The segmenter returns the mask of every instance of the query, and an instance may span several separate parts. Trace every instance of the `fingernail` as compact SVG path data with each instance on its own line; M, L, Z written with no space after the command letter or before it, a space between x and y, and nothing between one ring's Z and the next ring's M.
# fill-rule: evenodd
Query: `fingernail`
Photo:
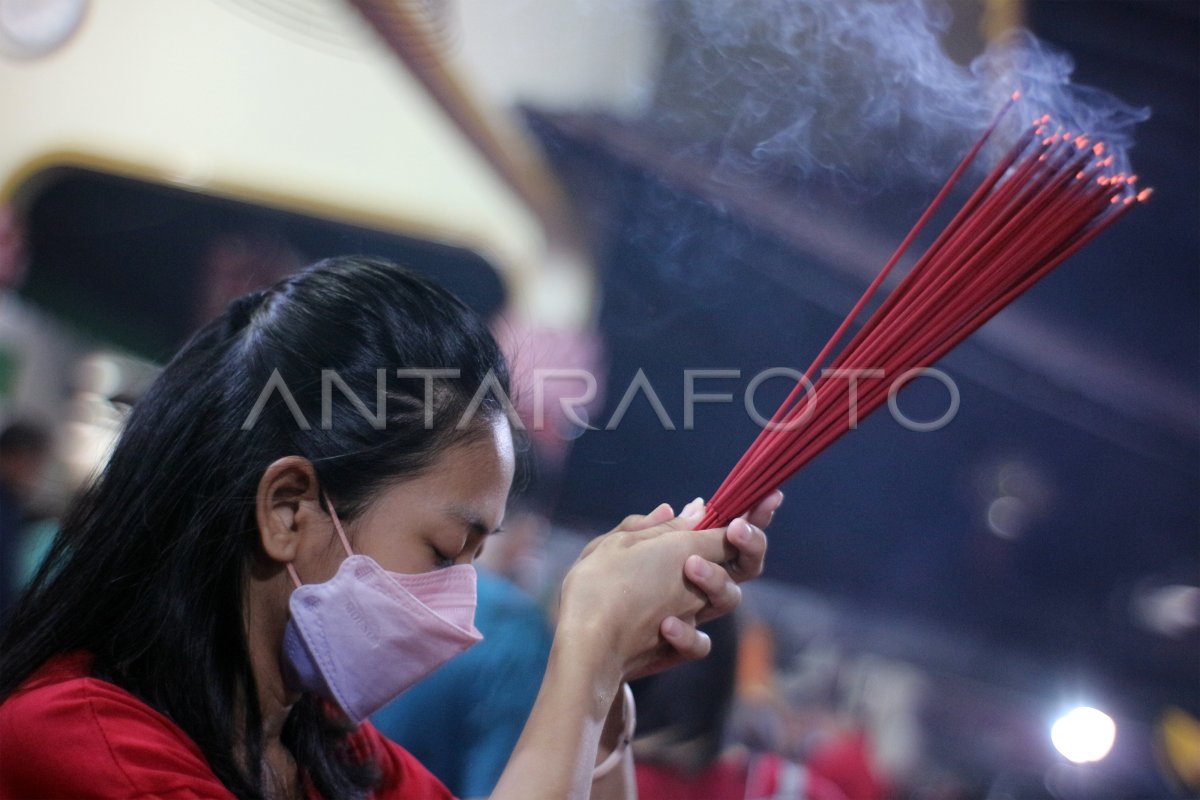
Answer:
M664 633L668 635L675 636L681 633L681 626L682 624L677 618L671 617L664 621L663 626Z
M767 510L772 512L778 509L782 504L784 497L782 492L777 491L768 501L767 506Z
M664 512L664 508L666 514L670 516L674 516L672 508L667 502L662 503L651 512L650 516L654 516Z
M752 534L750 525L742 519L738 519L729 525L729 534L731 539L738 544L747 544L750 540Z
M711 563L699 556L695 555L688 557L693 561L692 568L693 573L700 579L705 579L711 576L713 569Z
M702 514L704 505L704 501L701 497L697 497L686 505L681 512L680 517L687 519L699 518Z

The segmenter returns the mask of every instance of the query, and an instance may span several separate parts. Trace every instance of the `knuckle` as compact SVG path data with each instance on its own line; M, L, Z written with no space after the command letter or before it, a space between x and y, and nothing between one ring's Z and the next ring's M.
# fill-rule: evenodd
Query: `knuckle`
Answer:
M766 535L764 531L761 527L752 524L749 529L751 534L748 540L748 545L754 550L758 552L765 550L766 546Z
M740 591L737 586L731 575L723 569L715 570L714 581L714 589L721 594L728 594L732 591Z
M710 571L709 575L702 579L702 584L707 594L718 594L726 591L726 584L728 580L728 574L722 569L714 565L709 566Z
M619 529L607 535L617 547L627 547L638 540L636 533L629 530Z
M726 614L737 608L741 601L741 592L737 585L733 583L733 587L722 595L719 602L714 604L714 610L720 615Z

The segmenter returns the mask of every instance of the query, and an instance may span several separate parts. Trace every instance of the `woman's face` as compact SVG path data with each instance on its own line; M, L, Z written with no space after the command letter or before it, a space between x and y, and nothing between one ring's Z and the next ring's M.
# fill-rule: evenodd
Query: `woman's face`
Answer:
M382 490L363 513L345 527L355 553L369 556L390 572L415 574L457 564L470 564L481 549L486 537L500 528L515 469L512 435L507 420L501 416L481 434L446 449L424 474Z

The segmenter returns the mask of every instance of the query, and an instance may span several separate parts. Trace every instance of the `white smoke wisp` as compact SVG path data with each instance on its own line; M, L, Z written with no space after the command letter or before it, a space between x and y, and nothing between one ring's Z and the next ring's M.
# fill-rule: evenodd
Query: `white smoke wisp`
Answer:
M1083 135L1094 141L1103 142L1114 159L1114 171L1130 172L1128 152L1134 143L1134 127L1151 116L1148 108L1131 106L1102 89L1071 83L1074 61L1068 54L1055 50L1026 30L1015 30L973 62L972 70L981 76L994 75L993 85L1005 84L1023 93L1013 123L1024 126L1032 119L1048 113L1055 125L1074 135Z
M674 0L663 5L663 24L676 37L660 83L658 120L674 138L701 131L718 141L721 166L756 173L832 179L838 183L872 191L914 177L944 179L949 164L965 151L1016 89L1023 96L996 143L1000 147L1034 119L1048 113L1062 130L1106 141L1119 169L1125 169L1134 124L1148 118L1148 110L1131 107L1105 92L1071 84L1072 59L1020 29L993 43L967 67L950 58L940 44L953 19L944 3L934 0Z

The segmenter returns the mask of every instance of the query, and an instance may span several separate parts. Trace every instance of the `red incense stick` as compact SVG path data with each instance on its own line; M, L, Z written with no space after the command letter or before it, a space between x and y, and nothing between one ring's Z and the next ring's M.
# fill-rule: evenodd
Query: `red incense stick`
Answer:
M1062 130L1050 131L1051 116L1039 117L1022 133L899 283L888 294L821 374L817 373L980 151L1019 97L1016 92L968 152L765 427L710 499L702 527L718 527L741 515L889 399L893 380L933 364L1026 290L1150 195L1150 189L1134 193L1136 177L1117 173L1104 145Z

